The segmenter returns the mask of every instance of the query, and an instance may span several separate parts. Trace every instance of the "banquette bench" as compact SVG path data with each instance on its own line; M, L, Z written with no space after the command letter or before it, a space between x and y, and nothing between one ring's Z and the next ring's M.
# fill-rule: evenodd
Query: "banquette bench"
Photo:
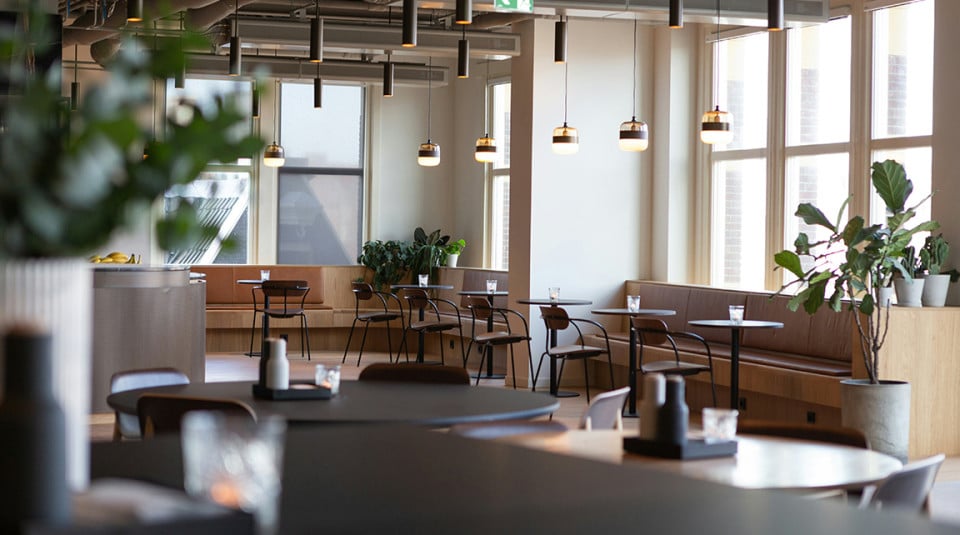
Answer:
M626 281L624 290L627 295L641 295L641 308L676 310L676 315L662 318L670 330L695 332L708 340L714 359L714 373L720 401L728 398L731 330L697 328L689 325L687 321L699 319L727 319L729 305L744 305L746 318L783 322L783 329L749 329L741 331L740 364L741 409L751 417L839 424L839 381L850 376L854 324L850 312L837 313L825 307L812 316L802 311L792 312L787 308L788 296L776 296L770 293L737 291L700 286L672 284L652 281ZM609 329L615 366L624 383L628 358L628 323L624 318L617 328ZM688 401L693 411L710 404L708 374L701 374L688 379ZM676 343L687 358L698 362L707 363L706 354L701 344L679 338ZM645 358L666 358L672 356L672 350L647 347Z

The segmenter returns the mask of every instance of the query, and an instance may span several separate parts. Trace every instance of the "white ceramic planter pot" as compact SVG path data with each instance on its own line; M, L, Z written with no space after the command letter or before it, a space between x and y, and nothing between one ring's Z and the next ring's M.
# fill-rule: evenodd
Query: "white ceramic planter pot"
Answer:
M4 332L10 325L23 322L41 326L53 334L53 390L66 415L67 466L67 479L74 491L86 490L89 480L89 419L91 388L91 362L92 274L91 265L81 259L26 259L20 260L0 261L0 332ZM5 361L0 353L0 365Z
M924 279L916 278L909 281L905 279L899 279L894 280L894 285L896 292L898 306L909 307L922 307L922 298Z
M893 287L888 286L880 288L879 293L880 304L885 307L889 305L890 306L896 304L895 293Z
M859 430L864 433L869 441L871 449L896 457L903 462L907 461L909 441L911 388L909 383L900 381L881 381L878 385L870 384L868 379L851 379L841 381L841 421L843 426Z
M448 254L446 260L446 266L449 267L456 267L458 262L459 254Z
M936 274L934 275L927 275L923 278L924 283L921 300L924 307L943 307L945 303L950 281L950 274Z

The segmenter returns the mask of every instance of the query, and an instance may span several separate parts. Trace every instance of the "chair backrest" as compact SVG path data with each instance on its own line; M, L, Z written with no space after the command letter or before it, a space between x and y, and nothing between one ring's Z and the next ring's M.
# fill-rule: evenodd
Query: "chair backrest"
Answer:
M907 510L920 512L924 506L934 482L937 472L945 459L945 454L940 454L906 465L901 470L890 475L878 486L869 499L863 506L867 508L873 508Z
M281 297L285 299L293 297L304 297L309 292L310 288L306 280L266 280L261 283L261 289L264 295L272 297Z
M467 296L466 303L467 306L471 311L475 320L482 321L486 321L492 314L492 309L489 303L485 297L473 296Z
M665 322L659 319L638 317L631 317L632 327L637 331L639 340L642 344L653 345L661 345L667 342L667 337L669 330Z
M368 283L362 282L352 282L352 290L355 296L358 301L365 301L370 299L373 297L374 293L372 286Z
M365 381L381 381L427 383L457 384L470 385L470 377L467 371L461 367L412 363L375 363L367 366L360 372L358 380Z
M622 412L625 399L630 391L629 386L602 393L594 397L580 418L579 428L588 430L599 429L613 429L622 430Z
M869 442L867 438L862 432L855 429L845 427L823 426L798 423L762 420L739 419L737 425L737 433L751 434L801 439L849 446L864 449L869 449Z
M189 376L174 368L151 368L116 372L111 376L110 385L110 392L113 393L149 387L186 384L190 383ZM116 412L115 438L137 439L141 437L141 430L137 415Z
M509 421L480 422L457 424L449 427L449 434L479 439L494 439L524 434L545 433L563 433L567 431L567 427L563 423L553 420L507 420Z
M430 299L425 289L413 288L406 288L403 292L404 298L407 300L409 308L411 311L415 309L419 310L429 306Z
M548 330L565 330L571 324L566 310L561 307L549 306L541 306L540 308L542 320L543 319Z
M252 408L244 402L228 399L215 399L155 394L144 394L138 399L137 406L138 416L144 439L159 434L180 432L183 415L191 411L203 410L223 412L229 416L245 418L256 422L256 417Z

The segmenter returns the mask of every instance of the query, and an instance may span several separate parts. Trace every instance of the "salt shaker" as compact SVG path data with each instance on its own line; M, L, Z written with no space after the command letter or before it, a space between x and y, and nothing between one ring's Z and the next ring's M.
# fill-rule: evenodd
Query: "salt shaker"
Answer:
M639 439L652 440L656 439L658 413L665 400L665 379L662 373L652 373L644 376L643 387L643 397L640 404L639 413Z
M268 338L267 342L269 349L270 356L266 366L266 387L275 390L285 390L289 388L289 362L286 356L286 341L283 339Z

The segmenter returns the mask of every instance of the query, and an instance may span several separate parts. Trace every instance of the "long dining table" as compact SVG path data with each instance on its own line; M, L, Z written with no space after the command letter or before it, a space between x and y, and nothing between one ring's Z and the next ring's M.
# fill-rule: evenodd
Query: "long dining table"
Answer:
M258 417L275 414L295 423L403 423L437 427L444 427L459 423L534 418L547 415L559 408L559 402L548 394L517 390L459 385L384 382L379 381L341 381L338 395L328 399L274 401L253 397L251 382L196 383L138 389L111 394L107 399L108 405L116 411L136 415L138 398L146 393L196 397L211 399L228 399L241 401L250 405Z
M408 426L335 426L289 427L285 443L279 534L341 533L626 533L721 534L768 533L806 535L811 533L904 534L948 534L957 530L908 513L860 510L825 500L810 500L779 492L747 491L681 476L639 464L616 465L494 442L466 438ZM162 436L149 440L130 442L97 442L91 446L91 476L94 480L109 477L135 478L182 489L183 471L180 439Z

